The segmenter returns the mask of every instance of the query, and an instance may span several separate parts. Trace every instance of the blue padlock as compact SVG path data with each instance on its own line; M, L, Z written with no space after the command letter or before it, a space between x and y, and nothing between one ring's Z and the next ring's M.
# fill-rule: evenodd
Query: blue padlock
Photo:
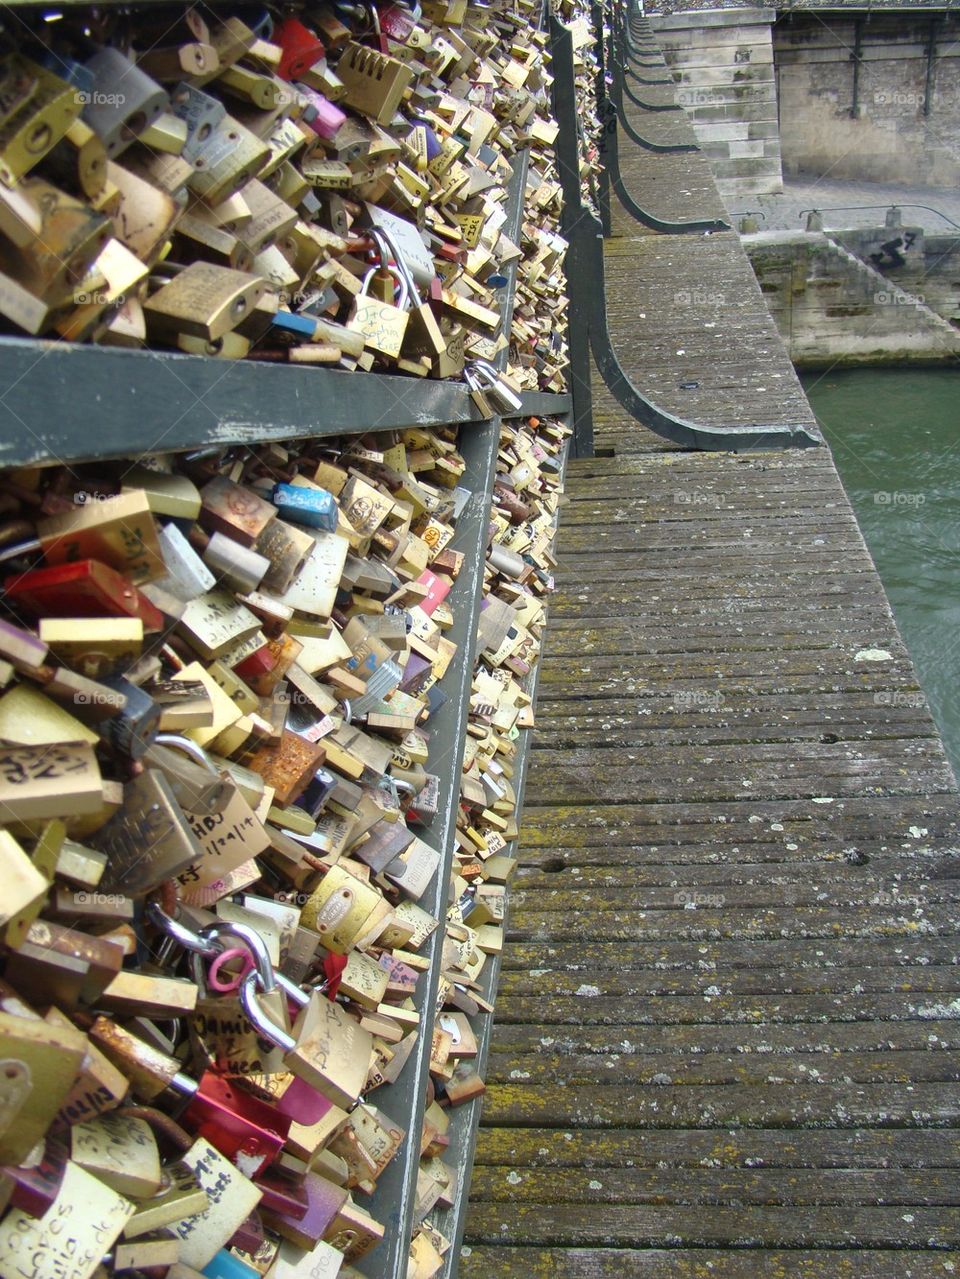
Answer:
M260 1273L236 1256L225 1249L221 1249L204 1268L201 1273L208 1279L260 1279Z
M336 501L331 493L323 489L306 487L279 482L273 489L272 500L282 517L296 523L332 532L336 531L338 520L338 509Z

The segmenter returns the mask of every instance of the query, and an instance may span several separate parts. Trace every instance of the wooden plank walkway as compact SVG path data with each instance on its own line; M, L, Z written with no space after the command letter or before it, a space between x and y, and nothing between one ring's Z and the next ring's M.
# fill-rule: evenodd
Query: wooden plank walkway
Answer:
M960 1274L960 796L828 450L747 455L681 453L631 423L598 392L598 444L617 453L571 464L526 807L460 1275L468 1279L767 1279L925 1279ZM637 385L675 411L711 422L813 420L734 235L655 237L618 224L606 258L614 342ZM691 189L702 179L702 157L632 153L630 189L660 216L669 210L654 197L689 171ZM697 318L674 295L696 289L729 295ZM713 214L681 200L680 216ZM668 161L670 180L643 176Z

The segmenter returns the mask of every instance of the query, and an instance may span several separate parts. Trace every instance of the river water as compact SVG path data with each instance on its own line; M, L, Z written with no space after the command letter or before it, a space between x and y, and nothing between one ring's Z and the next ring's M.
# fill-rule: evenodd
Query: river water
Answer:
M831 448L843 482L893 608L900 632L909 650L956 774L960 777L960 370L859 369L803 375L803 385Z

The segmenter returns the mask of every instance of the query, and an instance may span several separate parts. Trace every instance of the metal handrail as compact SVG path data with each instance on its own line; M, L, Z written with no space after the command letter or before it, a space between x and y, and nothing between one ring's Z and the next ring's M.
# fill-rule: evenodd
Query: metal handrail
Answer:
M622 367L612 345L607 318L604 272L602 226L594 214L583 206L580 182L580 162L576 125L578 117L574 85L574 65L571 32L552 16L550 26L554 88L554 111L560 126L556 156L563 195L562 231L569 244L565 262L567 278L572 282L569 327L571 338L571 385L574 401L574 451L577 456L590 456L593 451L592 406L590 380L590 354L611 394L632 417L662 437L687 448L729 451L791 447L812 447L820 444L804 424L713 426L696 423L668 412L641 394ZM616 132L610 135L615 157Z
M839 206L833 205L801 210L798 215L799 219L811 213L821 214L825 212L854 211L897 210L904 208L914 208L932 212L960 231L960 225L940 210L934 207L916 203L908 202L907 203L885 204L858 206Z

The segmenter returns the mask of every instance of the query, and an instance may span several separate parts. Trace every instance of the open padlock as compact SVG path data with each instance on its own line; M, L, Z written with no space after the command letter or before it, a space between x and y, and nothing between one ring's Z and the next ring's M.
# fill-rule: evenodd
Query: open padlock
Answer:
M494 415L495 411L491 402L487 395L485 386L473 368L465 367L462 374L464 380L470 389L472 401L484 420L490 420Z
M348 1111L357 1105L367 1080L373 1049L373 1037L338 1005L314 991L301 1009L291 1035L272 1021L259 1003L256 972L250 972L241 984L241 1002L252 1024L264 1035L284 1051L287 1069L309 1084L335 1105Z
M395 239L386 228L374 225L369 232L380 250L382 261L386 258L385 249L392 255L398 275L406 284L410 301L408 325L403 340L403 354L410 357L427 356L432 362L447 351L447 341L441 332L439 324L430 305L419 298L418 289L414 276Z
M270 1039L260 1034L247 1017L239 999L239 986L248 972L253 972L262 988L262 998L271 1015L282 1024L287 1024L286 997L276 980L266 947L254 930L224 922L202 929L199 935L220 945L220 949L205 969L203 956L195 951L191 955L191 968L194 981L200 992L190 1030L202 1051L221 1075L242 1077L254 1074L270 1075L285 1071L284 1055ZM243 965L238 975L228 971L226 965L237 958ZM237 947L223 946L226 937L243 943Z
M350 330L362 334L366 349L395 360L399 357L410 316L408 311L409 291L405 278L398 277L399 296L395 304L369 295L369 291L375 276L382 267L372 266L364 275L360 292L354 299L346 326Z
M474 378L480 381L485 395L502 416L516 414L522 410L522 401L507 384L498 371L487 360L477 359L471 365L470 371Z

